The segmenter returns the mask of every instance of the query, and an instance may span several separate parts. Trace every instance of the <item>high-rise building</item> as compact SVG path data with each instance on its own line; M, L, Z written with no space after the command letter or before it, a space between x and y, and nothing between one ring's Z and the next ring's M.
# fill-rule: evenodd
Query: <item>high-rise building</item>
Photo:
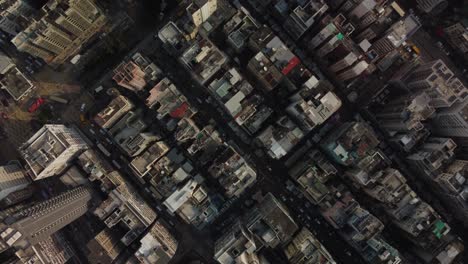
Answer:
M19 50L44 59L46 62L54 64L62 64L69 58L77 54L81 48L81 46L101 29L105 23L106 19L93 0L50 0L43 8L44 16L39 20L33 22L24 30L15 37L12 42Z
M432 122L436 134L440 136L468 138L468 99L464 100L465 101L455 103L455 104L448 108L443 109L437 113Z
M196 27L200 26L200 25L208 19L217 9L218 5L217 0L193 0L191 4L187 7L187 11L193 22Z
M418 8L423 11L427 13L433 14L437 14L443 11L448 5L448 1L446 0L417 0Z
M372 44L371 49L380 57L384 57L385 55L398 48L421 27L421 24L416 16L410 15L392 25L392 26L383 37L378 40Z
M339 74L338 74L337 78L342 81L347 81L356 77L362 74L369 66L369 64L365 61L360 61L353 66Z
M49 238L53 234L86 213L89 208L89 203L92 198L92 190L88 187L81 186L61 194L57 196L32 206L16 212L10 215L3 222L1 230L0 251L6 250L10 247L18 245L26 244L34 245Z
M426 180L431 180L438 176L440 170L446 162L452 159L454 155L454 152L457 146L453 140L449 138L435 138L433 137L426 140L423 145L418 152L414 153L406 158L408 163L410 164L410 168L418 172L417 175Z
M463 20L448 27L444 28L445 35L449 43L454 49L459 51L462 53L468 53L468 20Z
M336 62L329 67L330 70L336 73L346 68L351 66L358 60L358 56L353 52L351 52L342 59Z
M325 13L328 9L328 5L322 0L318 1L316 0L311 0L307 1L304 1L304 4L301 4L294 8L285 22L284 26L287 32L296 40L300 38L314 23L318 17Z
M27 164L27 168L30 173L33 180L38 180L44 178L53 176L59 173L67 166L69 161L77 155L88 148L87 144L79 133L75 129L67 127L63 125L45 125L25 143L21 146L20 151Z
M467 182L468 174L468 161L464 160L456 160L442 170L442 172L435 178L435 181L438 186L438 192L441 198L445 203L447 207L451 209L454 215L462 221L468 218L468 180Z
M20 22L26 22L28 16L32 14L34 10L25 0L4 0L0 2L0 29L7 33L11 35L15 35L21 30L23 23L19 23L19 20L25 20Z
M0 201L6 197L10 194L17 191L21 190L27 187L30 183L30 179L26 175L25 171L18 164L15 163L3 166L0 166Z
M389 132L404 132L412 130L420 130L424 128L424 126L421 122L432 116L436 110L430 105L431 99L426 93L422 93L415 96L403 96L391 101L377 110L376 117L381 127L385 129Z
M392 81L406 88L414 93L419 92L424 92L431 97L431 105L436 108L446 107L450 107L456 102L465 99L468 95L468 89L463 84L447 66L441 59L429 62L414 66L415 65L408 65L407 67L403 67L401 71L394 76Z

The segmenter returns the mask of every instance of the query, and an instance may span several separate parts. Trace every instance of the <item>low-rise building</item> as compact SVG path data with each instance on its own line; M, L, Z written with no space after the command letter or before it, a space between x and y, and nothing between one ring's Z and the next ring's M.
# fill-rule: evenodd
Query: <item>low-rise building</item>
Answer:
M35 87L31 80L22 73L14 64L10 64L9 66L2 68L3 65L0 65L0 88L5 90L15 101L20 101L25 98L29 94L30 94ZM0 58L2 55L0 53Z
M151 146L144 152L140 155L136 157L131 161L130 166L137 176L144 177L150 170L152 165L156 162L169 151L169 147L165 143L160 141L155 143Z
M243 216L243 223L236 223L230 226L226 232L215 241L215 251L214 258L219 262L223 264L232 264L240 262L247 255L254 253L258 253L263 248L276 248L282 244L288 243L299 228L289 213L286 207L280 202L270 193L267 193L253 209Z
M108 129L114 125L118 121L134 107L133 103L127 98L121 95L119 95L111 101L107 107L101 111L94 117L94 121L102 128Z
M323 81L319 81L314 77L312 77L304 84L302 89L290 98L291 104L286 109L289 115L298 122L303 130L307 132L322 124L336 112L340 109L342 103L340 99L335 93L331 91L332 86L327 82Z
M356 164L362 159L375 152L375 148L380 142L371 127L365 123L359 122L349 122L341 125L331 133L322 141L321 146L325 153L329 155L334 161L342 165L348 166L351 165Z
M195 111L190 105L187 99L168 78L164 78L150 90L148 98L146 100L146 105L150 108L154 108L158 113L158 118L162 118L168 116L173 118L180 119L185 117L189 117L193 115Z
M290 263L301 264L314 264L318 263L325 264L334 264L336 263L331 255L327 250L307 228L302 228L295 236L291 242L285 247L285 253Z
M147 234L140 240L141 245L135 254L140 263L145 264L151 264L156 263L161 264L165 264L169 263L171 259L174 255L177 249L178 245L177 241L161 220L157 220L149 230Z
M289 171L290 174L304 191L305 195L313 204L320 205L322 201L330 195L330 191L326 184L328 180L335 176L337 172L337 170L335 166L329 162L321 152L317 150L310 151L293 166Z
M224 189L225 195L229 198L235 197L240 197L245 190L250 187L256 182L257 174L254 170L240 154L231 147L227 147L213 162L213 163L208 170L212 177L216 179Z
M259 52L250 60L247 66L250 72L252 72L261 83L266 91L270 91L277 87L283 79L283 75L281 73L266 56L263 52Z
M93 239L88 242L87 247L89 251L89 255L87 256L91 264L108 263L114 261L120 254L125 248L125 246L120 240L118 233L106 227L96 235Z
M193 75L201 84L205 84L214 74L220 70L223 65L227 62L227 57L209 40L200 36L198 36L190 47L184 51L180 58L180 59L183 64Z
M244 7L241 7L233 17L228 21L227 21L223 27L223 31L227 36L227 41L235 50L240 51L247 45L249 37L259 28L259 24L248 12Z
M288 153L304 136L303 131L291 120L287 117L284 116L279 118L277 122L273 125L268 126L260 135L256 137L256 141L263 147L271 158L275 159L279 159L288 154Z
M114 73L113 80L120 86L128 89L132 91L137 92L143 90L147 86L148 82L156 80L162 71L153 63L139 53L135 53L129 60L123 62L114 69Z
M218 215L221 208L224 202L223 198L217 194L215 194L204 185L201 176L196 176L189 180L182 186L173 192L163 203L168 209L170 213L179 215L184 221L200 229L214 221Z
M137 191L122 176L119 172L115 171L106 176L106 178L109 195L107 199L102 202L93 212L97 217L105 223L108 228L112 228L118 224L121 224L121 227L125 227L127 231L124 236L119 239L126 246L130 245L136 238L143 233L145 229L151 225L156 219L157 215L150 205L146 203Z
M189 43L186 39L184 34L179 28L176 24L171 21L166 24L166 25L162 27L158 34L159 39L163 42L165 48L173 54L178 55L184 51L188 47Z

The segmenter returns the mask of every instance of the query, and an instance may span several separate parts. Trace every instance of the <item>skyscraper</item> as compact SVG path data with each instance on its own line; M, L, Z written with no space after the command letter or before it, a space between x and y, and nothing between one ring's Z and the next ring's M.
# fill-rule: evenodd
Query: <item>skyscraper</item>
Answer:
M67 165L70 160L81 152L88 148L88 146L79 133L75 129L67 127L63 125L45 125L20 148L21 153L28 166L27 167L34 181L35 180L53 176L61 172Z
M464 100L465 101L455 103L454 105L448 108L443 109L437 113L432 123L434 128L437 135L442 136L453 137L468 138L468 99Z
M446 0L417 0L418 8L423 11L427 13L436 14L442 12L448 5L448 1Z
M24 30L17 35L12 41L15 46L21 51L26 52L34 56L39 57L52 64L60 64L70 57L75 55L84 43L100 30L105 23L105 18L103 14L96 5L93 0L51 0L42 8L45 15L39 20L33 22Z
M25 188L29 185L30 179L26 175L24 170L17 164L8 164L10 165L0 166L0 200L4 199L5 197L14 192Z
M37 204L14 213L8 216L1 225L0 251L5 250L12 246L27 244L34 245L44 240L48 239L50 235L61 229L86 213L89 208L89 203L92 197L92 190L88 187L81 186L61 194L57 196Z
M431 105L436 108L446 107L450 107L456 102L467 98L468 94L468 90L463 84L447 66L441 59L421 64L416 66L412 65L402 69L400 72L393 77L393 82L403 86L414 93L421 92L425 92L431 99Z

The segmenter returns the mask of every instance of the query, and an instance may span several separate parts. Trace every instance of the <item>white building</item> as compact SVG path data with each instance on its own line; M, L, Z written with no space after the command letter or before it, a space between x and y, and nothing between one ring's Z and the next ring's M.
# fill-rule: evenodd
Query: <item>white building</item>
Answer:
M14 192L25 188L29 185L30 181L25 172L18 164L8 164L10 165L0 166L0 200L4 199L5 197Z
M27 168L31 174L33 180L38 180L56 175L62 171L67 165L70 160L77 155L88 148L87 144L76 130L62 125L45 125L23 145L20 149L22 155L27 164Z

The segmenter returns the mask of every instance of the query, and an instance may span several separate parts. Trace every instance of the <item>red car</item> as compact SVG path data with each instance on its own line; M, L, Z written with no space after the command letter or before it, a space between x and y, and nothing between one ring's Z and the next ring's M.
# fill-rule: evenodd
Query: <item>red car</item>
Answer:
M38 110L40 106L44 104L45 103L45 99L43 98L38 98L37 100L32 103L28 109L28 112L32 113Z

